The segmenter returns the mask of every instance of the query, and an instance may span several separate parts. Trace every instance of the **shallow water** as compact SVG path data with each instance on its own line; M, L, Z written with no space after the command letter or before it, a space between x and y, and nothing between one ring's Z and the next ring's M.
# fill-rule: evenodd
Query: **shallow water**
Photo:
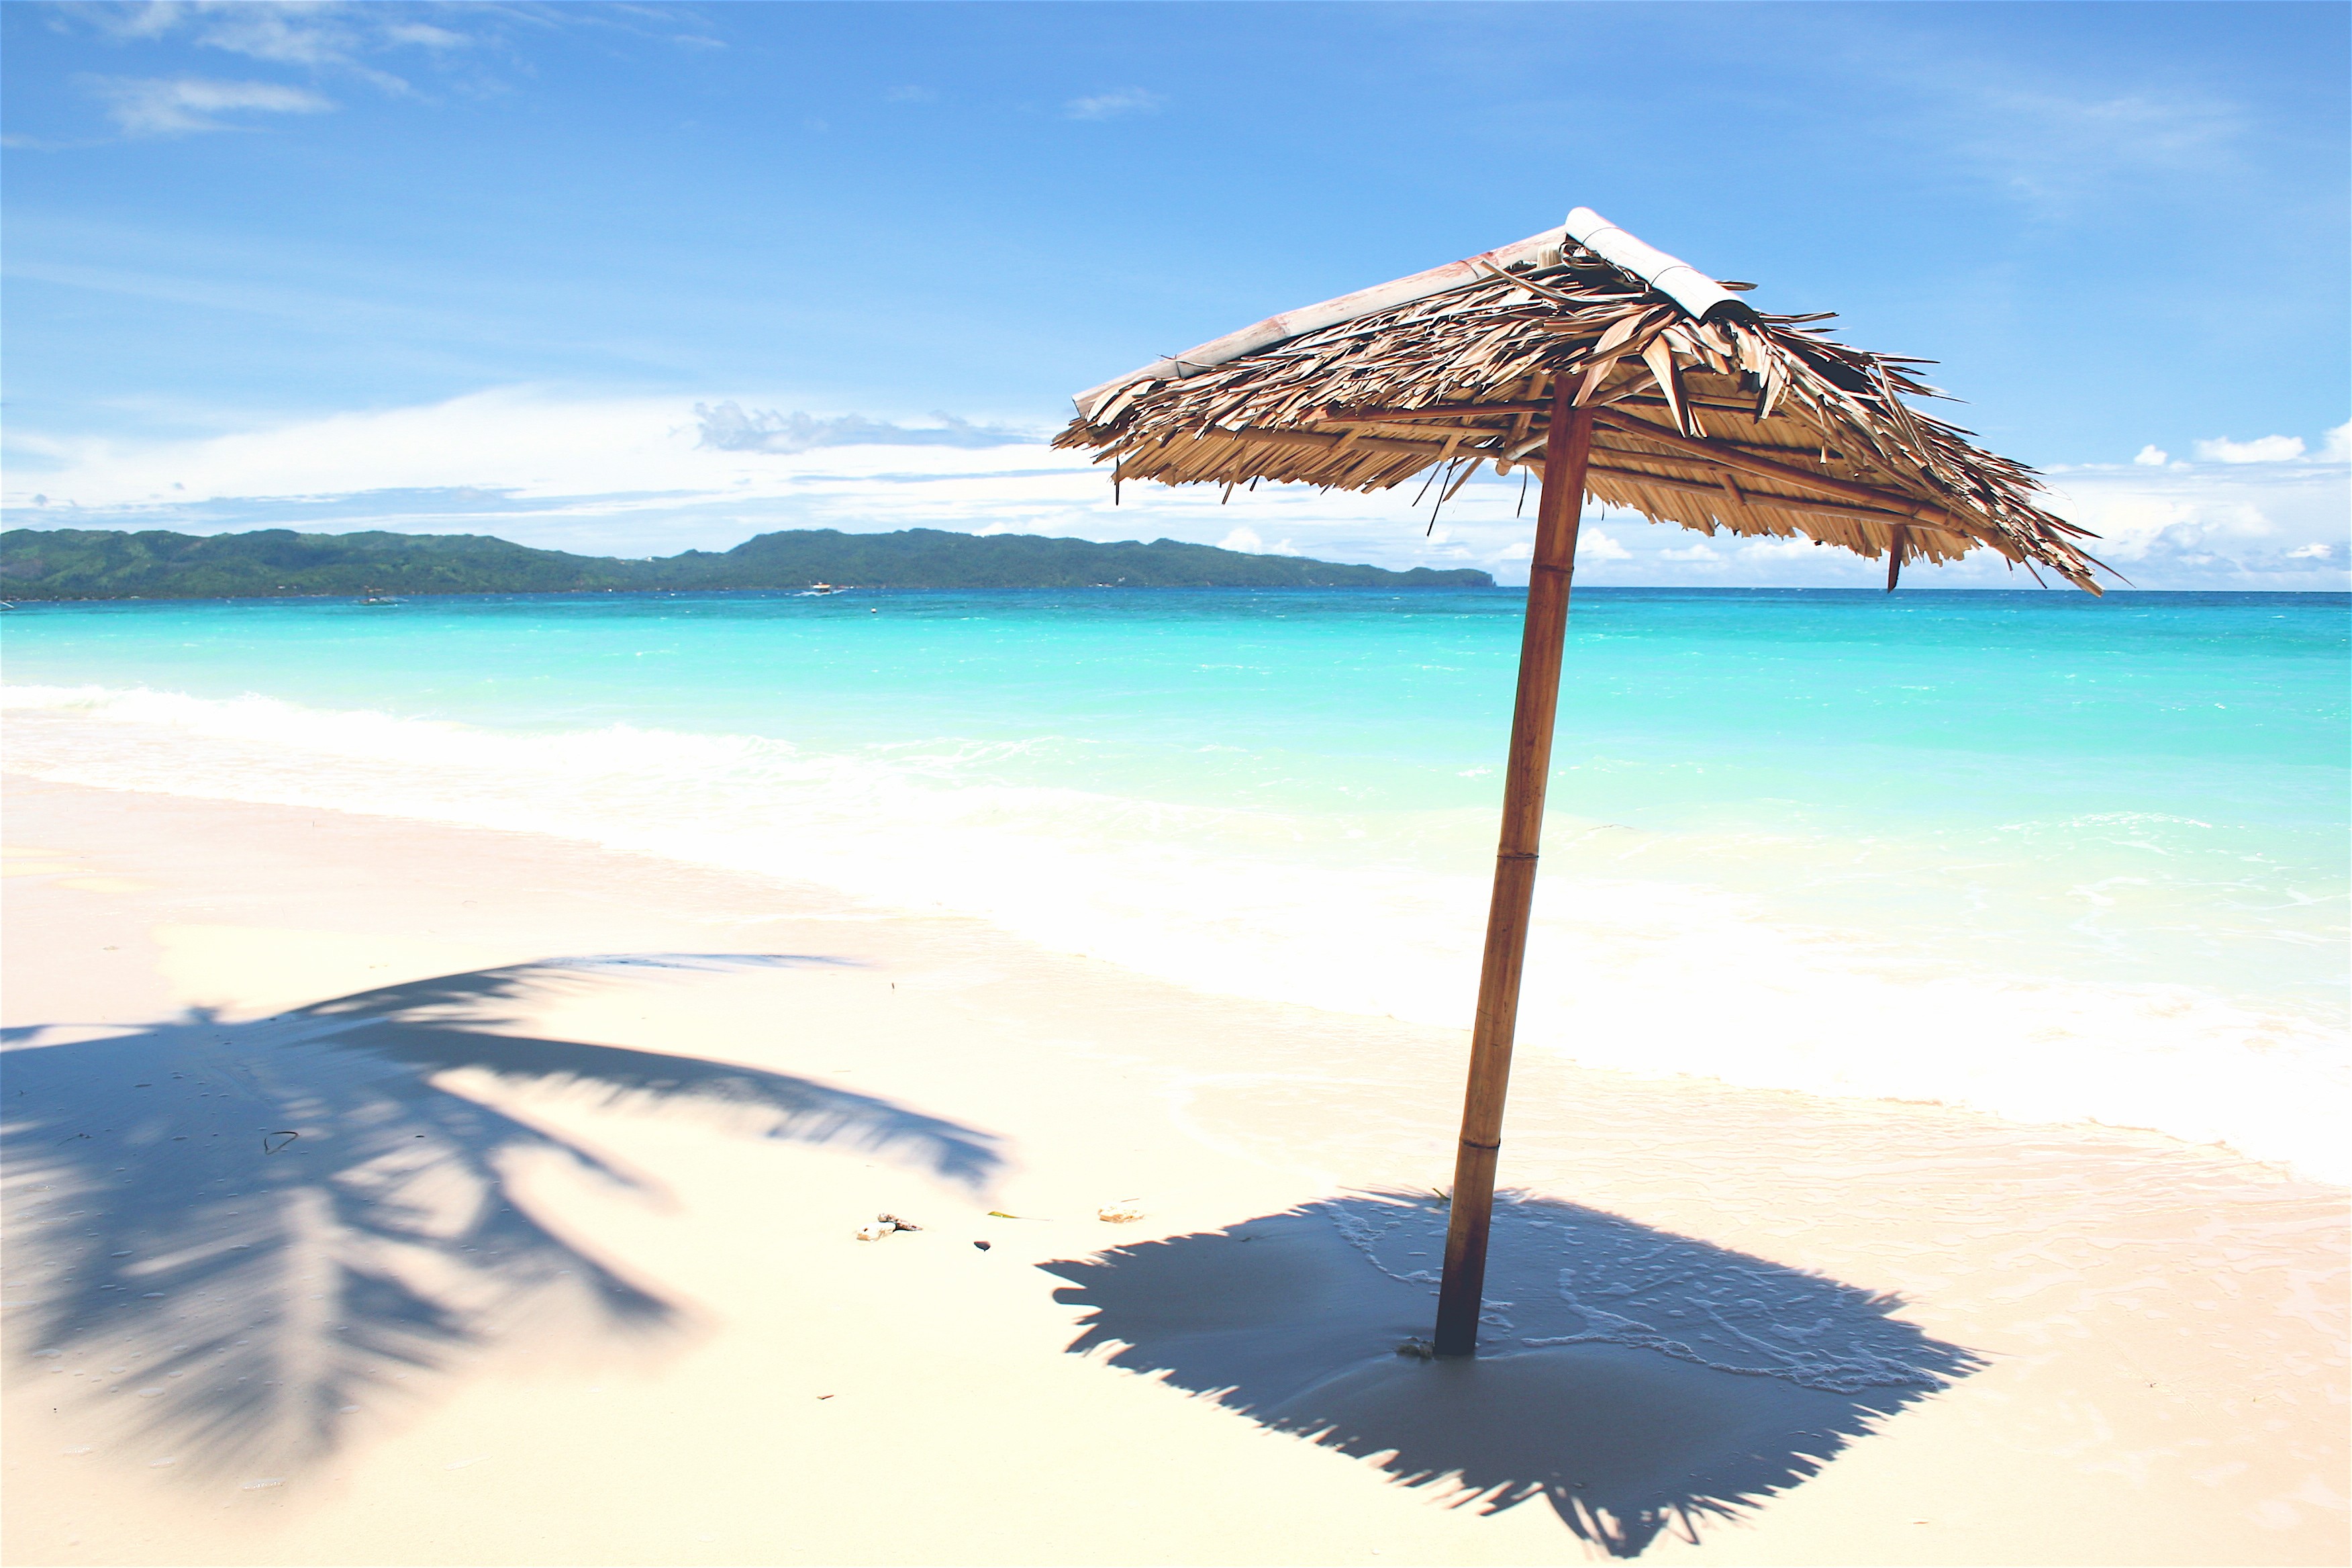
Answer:
M1452 1025L1468 1020L1523 598L1491 592L1102 592L424 599L388 608L323 600L28 606L4 617L11 768L57 779L544 830L839 886L893 906L973 912L1033 938L1206 987ZM2149 1126L2344 1180L2348 608L2344 595L1584 590L1573 616L1522 1040L1595 1065L1834 1093L1948 1100L2023 1118Z

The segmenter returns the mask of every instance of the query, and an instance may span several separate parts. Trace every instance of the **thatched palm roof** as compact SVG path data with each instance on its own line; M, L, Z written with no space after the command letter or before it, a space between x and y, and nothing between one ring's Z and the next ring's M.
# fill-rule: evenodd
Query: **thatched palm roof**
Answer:
M1097 449L1119 479L1244 484L1260 479L1361 491L1386 489L1439 465L1448 494L1482 464L1540 468L1550 398L1559 377L1597 421L1586 488L1601 500L1708 533L1805 537L1874 558L1948 562L1980 545L2030 569L2039 563L2095 594L2094 562L2073 542L2094 536L2033 505L2034 470L1972 445L1966 432L1912 407L1905 399L1945 396L1909 374L1922 361L1867 353L1832 341L1817 324L1830 317L1759 314L1737 297L1752 285L1717 282L1580 207L1564 226L1491 253L1277 317L1087 390L1056 447Z

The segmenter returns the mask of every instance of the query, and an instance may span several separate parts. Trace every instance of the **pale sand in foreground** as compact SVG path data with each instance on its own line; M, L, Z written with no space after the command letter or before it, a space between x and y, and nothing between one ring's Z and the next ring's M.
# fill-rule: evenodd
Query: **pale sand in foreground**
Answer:
M10 781L5 1090L10 1113L5 1557L32 1563L1487 1563L1622 1555L1761 1563L2344 1563L2344 1194L2154 1137L1579 1071L1530 1049L1517 1069L1504 1171L1528 1196L1498 1224L1496 1360L1431 1366L1389 1353L1430 1311L1416 1269L1439 1211L1368 1198L1445 1182L1464 1044L1458 1034L1200 995L952 920L884 917L832 895L518 835ZM1832 1392L1615 1344L1525 1345L1556 1323L1559 1237L1651 1288L1779 1291L1941 1373L1927 1385ZM852 1233L884 1210L926 1227L863 1244ZM1097 1209L1131 1198L1146 1217L1114 1226Z

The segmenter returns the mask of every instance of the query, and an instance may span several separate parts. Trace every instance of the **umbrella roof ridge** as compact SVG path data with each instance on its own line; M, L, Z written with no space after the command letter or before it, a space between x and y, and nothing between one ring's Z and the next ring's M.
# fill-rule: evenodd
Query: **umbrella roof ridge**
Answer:
M1387 489L1442 464L1449 495L1482 464L1539 469L1552 390L1564 381L1597 422L1586 488L1602 501L1703 532L1810 539L1877 559L1951 561L1981 545L2095 593L2098 563L2074 542L2095 536L2034 505L2035 470L1973 445L1968 432L1910 406L1905 399L1946 396L1905 368L1928 362L1862 351L1832 340L1817 325L1830 316L1759 313L1727 285L1580 206L1562 226L1460 261L1276 316L1087 390L1055 447L1096 449L1119 479L1239 484L1260 479L1361 491Z

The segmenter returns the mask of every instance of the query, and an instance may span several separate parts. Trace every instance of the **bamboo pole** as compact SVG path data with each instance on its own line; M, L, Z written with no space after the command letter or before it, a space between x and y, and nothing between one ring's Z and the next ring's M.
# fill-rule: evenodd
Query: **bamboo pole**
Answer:
M1573 568L1595 414L1572 407L1573 377L1560 376L1552 401L1506 782L1502 822L1452 1199L1433 1349L1440 1356L1470 1356L1475 1352L1498 1151L1535 879Z

